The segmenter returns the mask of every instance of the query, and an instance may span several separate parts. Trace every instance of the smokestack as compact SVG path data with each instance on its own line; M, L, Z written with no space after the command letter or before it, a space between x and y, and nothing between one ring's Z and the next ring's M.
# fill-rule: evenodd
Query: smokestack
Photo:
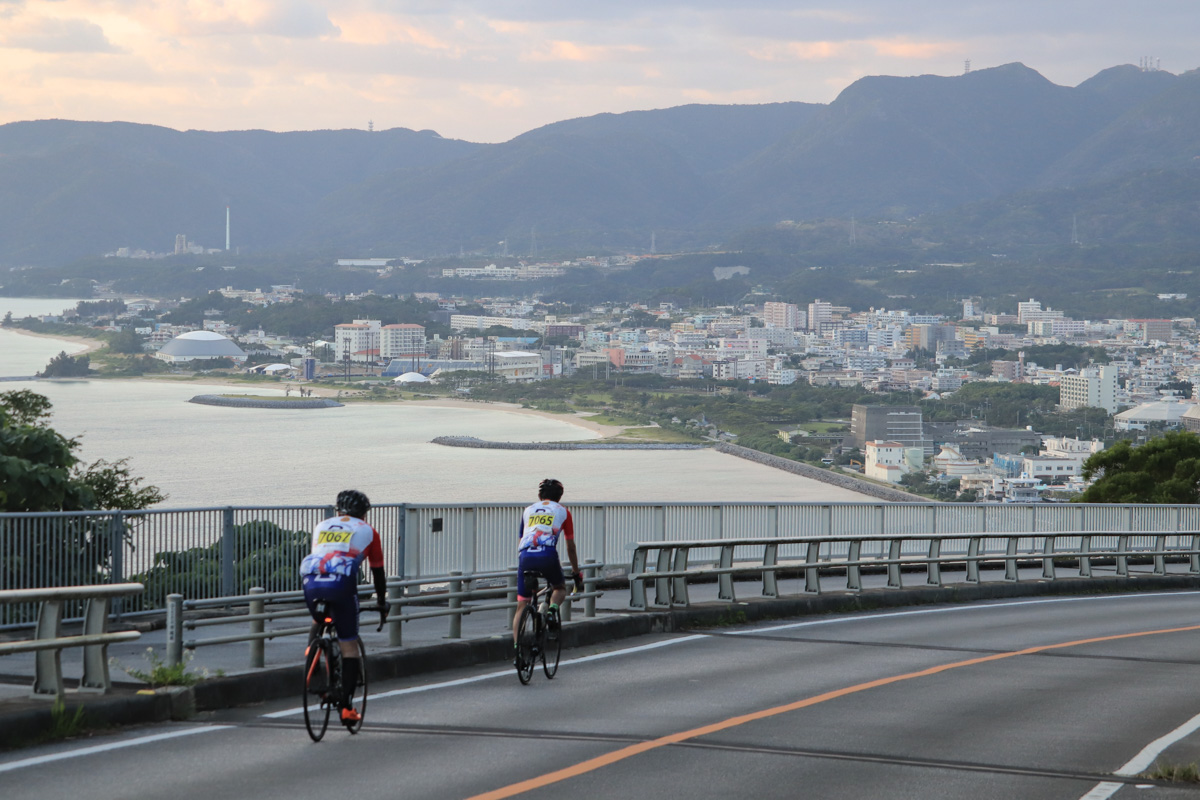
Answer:
M230 251L230 208L231 207L227 206L226 211L226 238L225 247L226 251Z

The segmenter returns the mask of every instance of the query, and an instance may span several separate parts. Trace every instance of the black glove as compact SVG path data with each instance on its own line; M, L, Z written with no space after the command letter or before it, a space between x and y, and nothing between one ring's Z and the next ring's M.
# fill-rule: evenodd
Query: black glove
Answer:
M584 593L584 582L582 574L577 571L574 575L574 584L576 593Z

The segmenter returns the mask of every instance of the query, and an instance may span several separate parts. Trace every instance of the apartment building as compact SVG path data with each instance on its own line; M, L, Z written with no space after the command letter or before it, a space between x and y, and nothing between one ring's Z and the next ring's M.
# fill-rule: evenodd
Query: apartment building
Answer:
M381 320L355 320L351 323L339 324L335 326L334 350L336 359L360 362L373 361L380 356Z
M402 358L425 357L427 345L424 326L407 323L385 325L380 328L380 340L379 349L381 358Z
M1105 409L1110 415L1117 412L1117 367L1110 365L1105 365L1100 367L1090 367L1083 370L1077 375L1064 375L1060 382L1060 407L1065 410L1083 407L1097 407Z
M803 327L805 320L801 320L801 312L796 304L770 301L764 303L763 318L766 328L779 328L791 330Z

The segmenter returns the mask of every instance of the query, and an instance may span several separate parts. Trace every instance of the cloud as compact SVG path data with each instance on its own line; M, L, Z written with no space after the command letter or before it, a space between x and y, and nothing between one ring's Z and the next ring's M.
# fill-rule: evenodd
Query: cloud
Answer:
M331 21L325 8L309 0L241 0L237 2L225 2L221 0L182 0L182 2L164 2L158 6L157 23L166 31L181 38L202 36L257 35L291 38L312 38L338 35L339 29Z
M26 22L0 35L0 47L46 53L119 53L124 51L111 44L100 26L87 20L42 18Z

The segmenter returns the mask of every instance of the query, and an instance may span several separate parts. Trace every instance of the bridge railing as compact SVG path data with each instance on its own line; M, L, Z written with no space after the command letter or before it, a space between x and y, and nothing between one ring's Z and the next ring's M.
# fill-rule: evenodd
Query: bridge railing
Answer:
M115 613L161 612L170 593L203 600L245 594L254 586L281 593L298 587L296 567L309 548L311 528L333 511L325 505L186 508L167 510L0 514L0 590L135 581L147 587L142 595L114 600ZM966 534L1125 532L1171 533L1200 529L1200 507L1188 505L974 504L861 502L855 503L617 503L584 501L571 503L579 555L609 565L610 578L627 571L629 544L652 541L740 540L756 536L791 541L780 546L780 558L803 557L810 538L959 533ZM368 518L383 537L387 574L398 580L413 580L445 575L454 569L468 574L509 569L515 554L519 512L526 503L446 504L377 504ZM0 627L32 624L38 610L32 605L0 606ZM63 608L68 619L82 614L82 603Z
M113 599L134 596L143 592L142 584L125 584L0 591L0 605L38 603L40 609L33 639L0 643L0 656L35 651L35 675L32 690L34 696L54 699L64 695L64 683L61 664L61 649L72 647L83 647L83 670L79 691L105 692L111 687L106 647L112 643L134 640L141 636L137 631L107 633L110 604ZM79 601L86 603L81 635L61 636L64 604Z
M1018 581L1020 564L1041 563L1043 580L1055 580L1066 565L1073 563L1079 577L1092 577L1097 561L1112 562L1116 576L1128 577L1130 559L1148 560L1154 574L1166 574L1168 560L1186 562L1187 574L1200 574L1200 530L1170 532L1156 531L1110 531L910 534L897 536L779 537L638 542L628 547L633 553L629 576L631 609L666 608L690 605L688 581L704 578L717 580L719 600L736 601L734 578L761 575L761 596L779 597L779 572L798 572L804 577L803 593L818 594L822 591L822 572L844 572L846 590L861 592L863 569L885 571L887 588L903 589L905 571L924 572L926 585L944 586L943 567L961 564L965 583L980 583L982 566L993 564L1003 567L1003 581ZM798 555L785 557L789 549Z
M177 594L169 595L167 605L167 664L173 666L182 662L184 651L201 647L245 642L249 643L249 666L260 669L265 663L265 642L270 639L309 634L312 620L301 591L272 592L256 587L245 595L205 599L187 599ZM448 639L462 638L462 618L473 613L512 609L517 606L517 571L510 569L498 572L468 573L454 570L444 575L416 579L388 581L388 645L394 647L402 646L402 624L420 619L448 617ZM582 566L584 592L567 596L561 607L561 620L571 622L573 604L582 603L585 618L593 618L596 613L595 599L604 594L596 588L604 565L588 560ZM185 638L185 633L229 624L246 625L246 630L231 634L201 638ZM234 615L185 618L185 612L199 612L219 608ZM266 630L267 622L293 619L303 624ZM364 586L359 596L370 596L372 589ZM436 588L440 591L421 593L422 587ZM369 618L373 608L362 608Z

